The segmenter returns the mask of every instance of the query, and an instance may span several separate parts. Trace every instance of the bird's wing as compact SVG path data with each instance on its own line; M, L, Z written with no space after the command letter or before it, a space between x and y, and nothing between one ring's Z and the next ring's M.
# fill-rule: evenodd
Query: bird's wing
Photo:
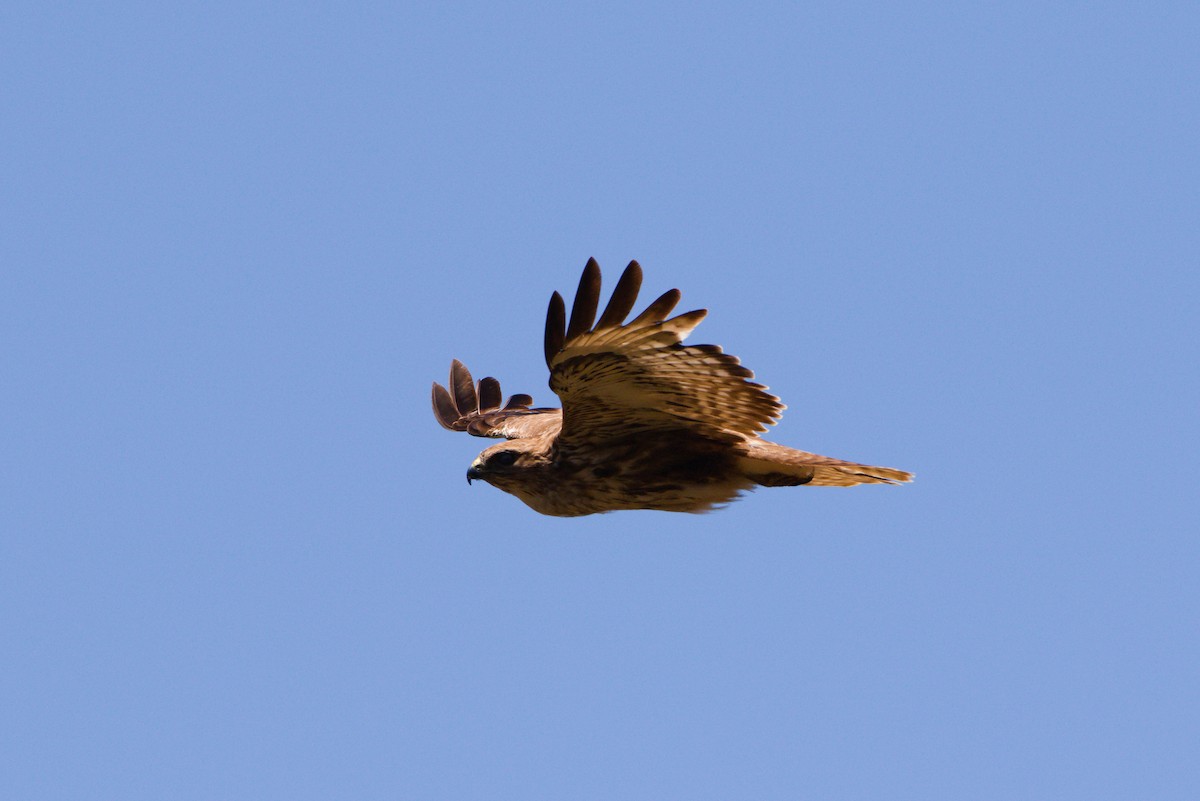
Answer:
M529 408L533 398L525 394L515 394L503 404L500 383L493 377L484 377L476 385L466 367L457 360L453 360L450 372L449 390L434 381L432 391L432 403L435 416L443 427L453 431L465 431L476 436L515 439L534 437L556 432L561 426L562 414L560 409L544 408Z
M749 380L754 374L715 345L684 346L682 341L703 319L707 311L697 310L667 318L681 297L676 288L662 295L633 320L624 322L636 302L642 276L639 265L632 261L619 280L603 313L594 321L600 297L601 276L594 258L585 267L568 321L562 296L554 292L548 311L545 334L545 358L550 371L550 386L563 402L563 428L558 440L560 447L573 447L673 430L702 439L734 442L758 433L777 420L785 406L762 385Z

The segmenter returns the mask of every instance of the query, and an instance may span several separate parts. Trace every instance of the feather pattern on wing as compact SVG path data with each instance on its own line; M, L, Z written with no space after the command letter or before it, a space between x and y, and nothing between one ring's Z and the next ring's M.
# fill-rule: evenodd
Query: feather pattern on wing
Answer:
M635 304L642 274L637 261L631 262L618 282L608 306L593 327L600 294L600 271L594 260L588 262L564 331L565 305L556 292L548 310L545 340L547 361L551 371L550 386L564 402L564 427L558 443L563 447L592 444L646 432L668 430L687 431L706 439L728 442L755 435L777 420L784 406L760 384L750 381L754 374L715 345L684 346L683 341L702 320L707 311L697 310L666 318L681 298L677 289L665 293L629 323L623 322Z
M561 426L561 410L549 408L529 408L533 398L525 394L515 394L502 406L502 394L499 382L495 378L487 377L480 380L477 387L465 365L456 359L452 361L449 383L450 390L434 381L432 389L432 403L436 418L443 427L453 431L465 431L476 436L515 439L534 437L556 432Z

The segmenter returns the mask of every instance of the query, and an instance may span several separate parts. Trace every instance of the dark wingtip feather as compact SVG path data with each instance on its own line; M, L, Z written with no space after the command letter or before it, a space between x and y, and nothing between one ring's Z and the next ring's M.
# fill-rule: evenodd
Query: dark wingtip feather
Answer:
M601 287L601 275L599 266L594 258L590 258L585 267L576 292L567 329L566 340L569 341L591 329L594 321L599 302Z
M686 325L695 326L705 319L708 313L707 309L698 309L678 314L668 322L681 321ZM736 363L738 360L734 357L730 357Z
M450 430L456 430L453 425L461 418L450 394L446 388L434 381L432 388L432 403L435 416L442 426Z
M558 292L554 292L551 298L547 314L544 342L545 358L549 368L553 358L563 347L565 340L565 331L566 321L565 304L562 297Z
M479 381L478 387L479 405L480 410L485 412L500 408L503 398L500 383L493 377L485 377Z
M604 311L596 325L596 329L619 326L632 309L636 302L642 281L642 271L637 261L631 261L621 276Z
M504 410L522 409L527 408L532 404L533 400L531 395L523 394L514 394L504 406Z
M455 358L452 362L450 374L450 387L453 398L460 415L465 415L478 409L478 400L472 376L463 363Z
M632 321L630 325L662 322L674 308L681 298L681 292L677 289L670 289L649 305L640 315Z

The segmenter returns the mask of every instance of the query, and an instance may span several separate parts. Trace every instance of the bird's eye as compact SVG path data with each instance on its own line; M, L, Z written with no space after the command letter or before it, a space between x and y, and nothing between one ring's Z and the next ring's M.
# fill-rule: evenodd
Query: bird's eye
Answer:
M489 461L493 464L504 467L514 465L518 455L516 451L501 451L493 456Z

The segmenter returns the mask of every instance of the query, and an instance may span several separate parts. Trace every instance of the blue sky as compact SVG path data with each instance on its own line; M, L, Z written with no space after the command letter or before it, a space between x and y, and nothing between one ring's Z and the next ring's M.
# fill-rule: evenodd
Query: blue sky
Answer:
M1194 799L1199 792L1200 550L1192 469L1200 398L1195 305L1200 296L1200 15L1192 4L1016 3L997 4L212 4L8 5L1 14L0 347L0 794L23 799L624 798ZM762 490L711 516L628 513L549 519L462 474L486 441L442 431L427 404L453 358L549 405L540 329L551 290L571 291L588 256L599 258L610 285L630 258L644 265L647 297L678 285L686 307L711 309L692 341L718 343L739 357L791 407L770 437L798 448L914 470L913 486Z

